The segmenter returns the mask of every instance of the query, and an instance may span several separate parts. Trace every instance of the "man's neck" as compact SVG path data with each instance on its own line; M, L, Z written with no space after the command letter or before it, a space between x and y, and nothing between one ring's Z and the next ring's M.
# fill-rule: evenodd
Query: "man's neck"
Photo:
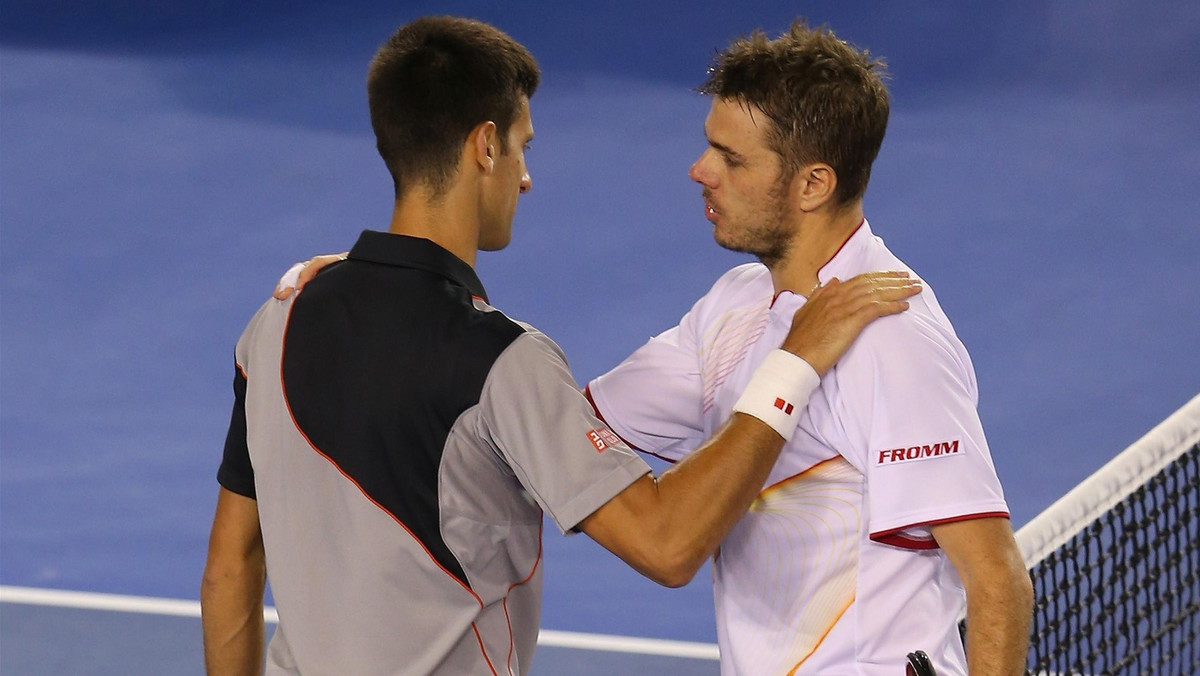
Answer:
M428 239L449 251L473 268L475 263L479 237L479 219L473 203L454 194L446 194L436 200L429 199L426 190L423 186L415 188L395 203L388 232Z
M786 256L769 266L776 296L786 290L807 297L819 284L818 273L837 253L864 220L861 201L832 213L816 213L803 215L803 221L798 226Z

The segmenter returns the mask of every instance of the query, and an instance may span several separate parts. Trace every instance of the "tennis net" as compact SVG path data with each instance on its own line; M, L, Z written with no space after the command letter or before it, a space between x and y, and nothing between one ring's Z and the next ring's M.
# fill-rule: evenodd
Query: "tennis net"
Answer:
M1021 529L1016 536L1034 583L1035 605L1028 673L1043 676L1064 674L1169 676L1200 674L1200 399L1199 395Z

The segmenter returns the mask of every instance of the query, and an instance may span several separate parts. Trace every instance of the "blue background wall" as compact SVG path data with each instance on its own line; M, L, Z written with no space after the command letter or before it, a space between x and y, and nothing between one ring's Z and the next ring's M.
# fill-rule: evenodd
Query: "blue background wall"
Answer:
M533 191L521 201L513 244L504 252L480 256L479 271L498 307L537 325L561 342L581 383L613 365L652 334L671 325L723 270L745 259L714 246L687 168L702 149L707 99L692 93L716 48L758 26L776 34L798 13L887 58L893 74L893 119L865 203L874 229L934 287L974 358L981 389L980 410L1019 526L1200 391L1200 50L1200 5L1192 3L1079 2L941 3L695 2L684 5L444 2L46 2L7 0L0 13L0 583L195 599L217 487L214 478L231 401L232 347L243 325L290 262L350 246L360 229L386 227L391 185L372 147L363 83L366 62L397 25L422 13L456 13L493 22L530 47L544 68L544 82L534 101ZM659 590L585 539L547 533L547 628L713 641L707 573L681 591Z

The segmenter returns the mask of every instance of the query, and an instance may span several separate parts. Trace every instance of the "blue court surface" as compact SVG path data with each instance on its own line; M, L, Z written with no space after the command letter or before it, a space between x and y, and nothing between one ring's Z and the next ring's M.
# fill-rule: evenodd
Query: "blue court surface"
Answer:
M980 386L980 410L1017 527L1023 524L1200 391L1200 4L1179 2L841 3L790 2L588 3L220 1L195 3L8 0L0 6L0 588L0 672L7 674L194 674L203 672L195 605L217 487L215 475L230 410L233 343L278 276L293 261L347 248L363 228L385 228L391 206L391 184L373 149L363 85L366 62L397 25L423 13L455 13L492 21L532 49L545 74L533 103L532 192L522 199L510 248L480 257L478 271L497 307L544 330L563 346L581 383L599 375L655 333L671 326L725 269L745 260L714 245L688 167L701 151L707 100L694 92L715 49L758 26L777 33L798 13L889 59L893 118L865 202L872 229L931 284L972 355ZM546 528L544 643L535 661L534 674L716 674L709 571L681 590L659 589L584 537L565 538ZM18 603L26 589L136 596L132 610L67 596Z

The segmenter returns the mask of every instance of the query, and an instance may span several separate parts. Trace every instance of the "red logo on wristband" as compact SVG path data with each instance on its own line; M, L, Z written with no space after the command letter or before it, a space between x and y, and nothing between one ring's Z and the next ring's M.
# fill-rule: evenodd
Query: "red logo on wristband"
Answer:
M793 404L787 402L781 398L776 398L774 405L776 408L782 411L787 415L791 415L794 409Z

